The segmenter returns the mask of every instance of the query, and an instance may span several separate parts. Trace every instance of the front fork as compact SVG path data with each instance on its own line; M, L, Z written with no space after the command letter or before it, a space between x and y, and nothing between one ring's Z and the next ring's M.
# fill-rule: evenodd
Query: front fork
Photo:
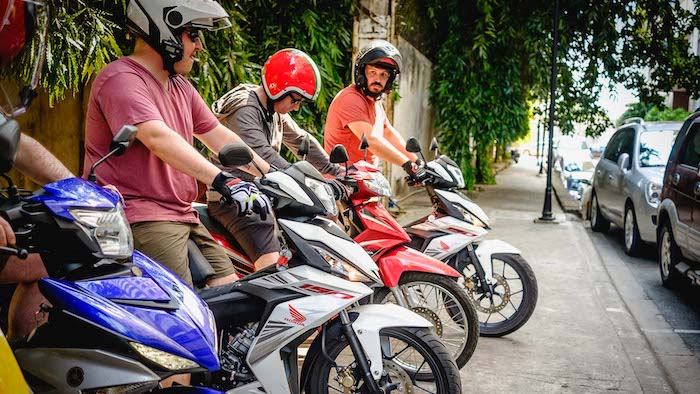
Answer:
M348 340L349 346L358 364L359 369L362 375L362 379L370 390L370 393L383 394L383 391L373 377L370 368L367 356L363 348L352 327L352 322L346 310L343 310L339 313L341 321L341 330Z
M474 267L478 280L478 284L479 290L493 302L493 286L487 278L492 278L492 271L487 274L476 254L473 244L469 244L466 248L459 252L453 259L453 268L460 270L457 266L460 259L470 262Z

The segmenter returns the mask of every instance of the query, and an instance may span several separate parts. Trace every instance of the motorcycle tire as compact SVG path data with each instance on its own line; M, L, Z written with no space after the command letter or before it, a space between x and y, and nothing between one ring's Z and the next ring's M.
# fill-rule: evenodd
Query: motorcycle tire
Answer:
M416 373L410 374L396 361L398 354L384 354L384 370L387 374L379 380L380 387L388 384L401 382L403 387L401 392L409 392L405 386L411 383L412 392L430 392L438 394L461 394L461 382L459 372L449 352L441 341L428 328L394 327L380 330L380 338L384 351L389 348L388 344L393 344L398 353L406 354L408 346L424 360L421 364L427 365L433 378L428 382L419 380ZM310 374L304 385L304 393L309 394L326 394L330 392L350 392L369 393L368 389L361 378L346 337L342 335L326 337L324 347L319 336L310 347L306 357L312 364L303 368L309 368ZM346 387L345 391L338 380L344 383L350 383L352 387Z
M465 366L475 351L479 336L479 323L477 311L469 295L453 278L428 273L416 272L407 272L400 277L399 286L405 291L424 292L426 297L441 291L442 297L431 301L433 305L429 305L431 300L423 299L424 303L414 306L412 310L433 323L435 332L446 344L447 349L451 352L459 369ZM377 304L390 302L397 303L388 287L381 287L375 293L373 301ZM447 329L451 327L454 332L454 336L460 335L459 343L455 340L449 340ZM428 379L431 377L419 374L419 379Z
M488 313L480 306L483 299L479 291L480 287L477 282L474 286L474 290L468 291L478 311L478 317L480 324L480 335L486 337L501 337L509 334L521 328L531 317L535 309L538 298L538 286L536 278L532 269L522 256L515 254L493 254L492 261L502 261L504 265L508 265L515 272L522 283L521 289L517 293L523 292L520 304L515 309L511 317L503 321L495 323L489 323L490 317L495 312ZM450 265L463 275L465 280L473 280L475 271L470 261L459 260L459 261L450 261ZM510 297L517 294L510 294L507 298L510 302Z

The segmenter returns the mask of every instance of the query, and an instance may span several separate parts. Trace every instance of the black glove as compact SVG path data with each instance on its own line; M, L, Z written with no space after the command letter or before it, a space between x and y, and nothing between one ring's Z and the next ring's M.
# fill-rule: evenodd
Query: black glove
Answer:
M416 174L414 165L416 165L411 161L409 160L402 165L402 167L407 174L413 179L415 179Z
M339 201L348 197L349 193L347 187L341 182L335 179L327 179L326 182L333 190L333 194L336 201Z
M261 220L266 220L267 214L270 213L270 203L264 194L260 193L256 186L252 183L243 181L235 177L228 172L222 171L217 176L212 184L213 188L222 195L222 199L224 203L236 202L239 209L238 215L241 216L254 212L260 215Z

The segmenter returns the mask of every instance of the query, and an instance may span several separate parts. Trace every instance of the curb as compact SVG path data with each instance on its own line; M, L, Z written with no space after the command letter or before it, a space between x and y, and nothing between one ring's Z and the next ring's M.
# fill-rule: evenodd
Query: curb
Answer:
M552 174L552 184L554 193L557 199L562 210L568 213L573 214L580 218L581 216L581 212L580 208L579 201L575 200L568 192L566 188L561 181L560 171L554 170Z

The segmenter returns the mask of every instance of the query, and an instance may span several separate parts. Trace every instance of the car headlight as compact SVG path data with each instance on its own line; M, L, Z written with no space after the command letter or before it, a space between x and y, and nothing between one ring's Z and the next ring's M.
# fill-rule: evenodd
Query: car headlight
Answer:
M102 258L112 258L117 259L130 257L133 252L133 237L122 204L118 203L114 209L108 210L100 210L80 208L73 208L69 209L69 213L75 218L76 222L87 234L92 239L98 244L100 251L96 256Z
M653 182L648 182L646 189L646 197L648 202L653 206L657 206L660 200L660 195L662 187L661 185Z
M336 216L338 212L332 188L326 183L307 177L305 180L305 184L317 197L321 202L328 213L332 216Z
M458 167L450 165L446 165L447 169L457 181L457 184L458 188L463 188L465 187L465 183L462 171L458 168Z
M373 179L369 180L363 180L365 187L378 195L390 197L392 193L391 187L388 180L379 172L376 172L372 174Z
M129 342L130 345L142 356L150 361L170 370L184 370L198 368L199 366L196 362L154 348L135 342Z
M372 282L372 280L365 275L351 264L336 256L325 249L312 245L312 246L330 266L332 272L338 276L353 282Z
M478 227L486 228L486 225L477 217L469 212L465 209L460 206L455 204L454 206L457 208L464 217L465 220Z

